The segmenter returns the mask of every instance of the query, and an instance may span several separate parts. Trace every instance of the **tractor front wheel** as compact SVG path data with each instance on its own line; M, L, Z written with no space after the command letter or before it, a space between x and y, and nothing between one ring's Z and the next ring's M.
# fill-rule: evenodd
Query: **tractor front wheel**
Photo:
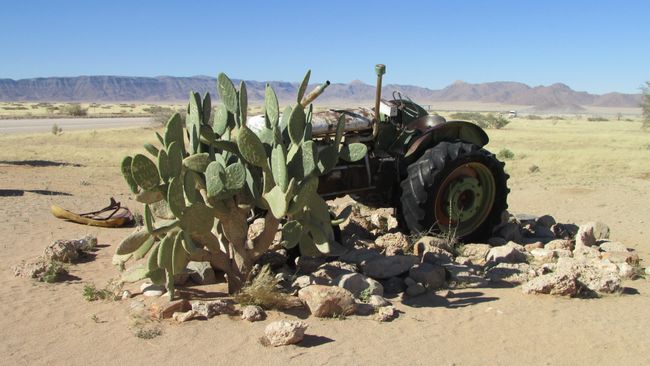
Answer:
M487 239L492 233L492 229L501 222L502 213L507 207L507 196L509 192L507 185L508 175L503 171L504 163L497 160L494 154L473 144L461 142L442 142L428 150L416 161L407 167L407 178L401 182L401 216L404 225L412 232L433 232L455 237L467 242Z

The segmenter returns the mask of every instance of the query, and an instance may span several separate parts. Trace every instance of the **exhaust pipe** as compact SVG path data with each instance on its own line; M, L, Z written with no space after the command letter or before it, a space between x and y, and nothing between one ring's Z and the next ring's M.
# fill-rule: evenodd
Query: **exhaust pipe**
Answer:
M375 70L377 77L376 95L375 102L375 120L373 126L373 139L377 137L378 131L378 125L380 121L380 106L382 83L382 76L386 73L386 68L384 64L378 64L375 66Z
M317 98L317 97L321 95L330 84L329 80L326 81L326 82L317 87L311 92L303 98L300 104L301 104L303 108L305 108Z

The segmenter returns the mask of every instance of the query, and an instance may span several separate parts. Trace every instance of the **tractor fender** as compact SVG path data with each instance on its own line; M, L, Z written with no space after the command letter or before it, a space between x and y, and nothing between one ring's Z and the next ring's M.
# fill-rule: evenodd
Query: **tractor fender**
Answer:
M484 146L489 142L489 138L485 131L480 127L473 123L465 121L446 121L448 122L438 124L423 131L423 134L416 139L409 147L404 158L407 164L418 159L425 151L443 141L461 141L471 143L480 147Z

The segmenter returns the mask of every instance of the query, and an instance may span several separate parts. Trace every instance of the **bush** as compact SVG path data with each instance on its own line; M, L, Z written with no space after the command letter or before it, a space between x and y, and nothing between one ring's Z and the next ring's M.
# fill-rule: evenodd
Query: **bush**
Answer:
M510 150L506 148L503 149L498 152L497 157L497 158L501 160L509 160L514 158L515 156L515 154Z
M500 129L506 126L510 121L506 118L502 116L497 116L491 113L484 115L482 113L472 112L459 112L453 114L450 116L452 119L473 121L473 122L482 128L489 128Z
M56 123L52 125L51 130L52 134L56 136L60 135L62 132L63 131L61 127L59 127Z
M600 122L609 121L609 119L603 117L597 116L595 117L591 117L587 118L588 121L593 122Z
M543 118L543 117L536 115L529 115L525 117L527 118L525 119L532 120L542 120Z
M650 82L646 82L646 86L641 88L643 97L641 105L643 113L642 129L650 129Z
M74 104L68 104L61 107L61 113L66 115L75 116L86 116L87 114L87 108L83 108L80 104L72 103Z
M163 109L156 109L152 117L152 125L155 127L164 127L167 123L174 113L179 113L182 121L182 125L185 126L186 115L187 113L185 109L180 110L176 111L170 108Z

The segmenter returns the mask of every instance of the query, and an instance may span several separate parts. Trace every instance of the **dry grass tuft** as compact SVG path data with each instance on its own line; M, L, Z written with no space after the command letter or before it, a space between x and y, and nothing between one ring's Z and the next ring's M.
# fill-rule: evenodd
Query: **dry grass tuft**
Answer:
M287 294L280 291L278 286L279 282L275 277L268 265L265 265L257 276L237 294L233 298L242 305L256 305L266 309L285 309L291 307L292 304L291 297Z

